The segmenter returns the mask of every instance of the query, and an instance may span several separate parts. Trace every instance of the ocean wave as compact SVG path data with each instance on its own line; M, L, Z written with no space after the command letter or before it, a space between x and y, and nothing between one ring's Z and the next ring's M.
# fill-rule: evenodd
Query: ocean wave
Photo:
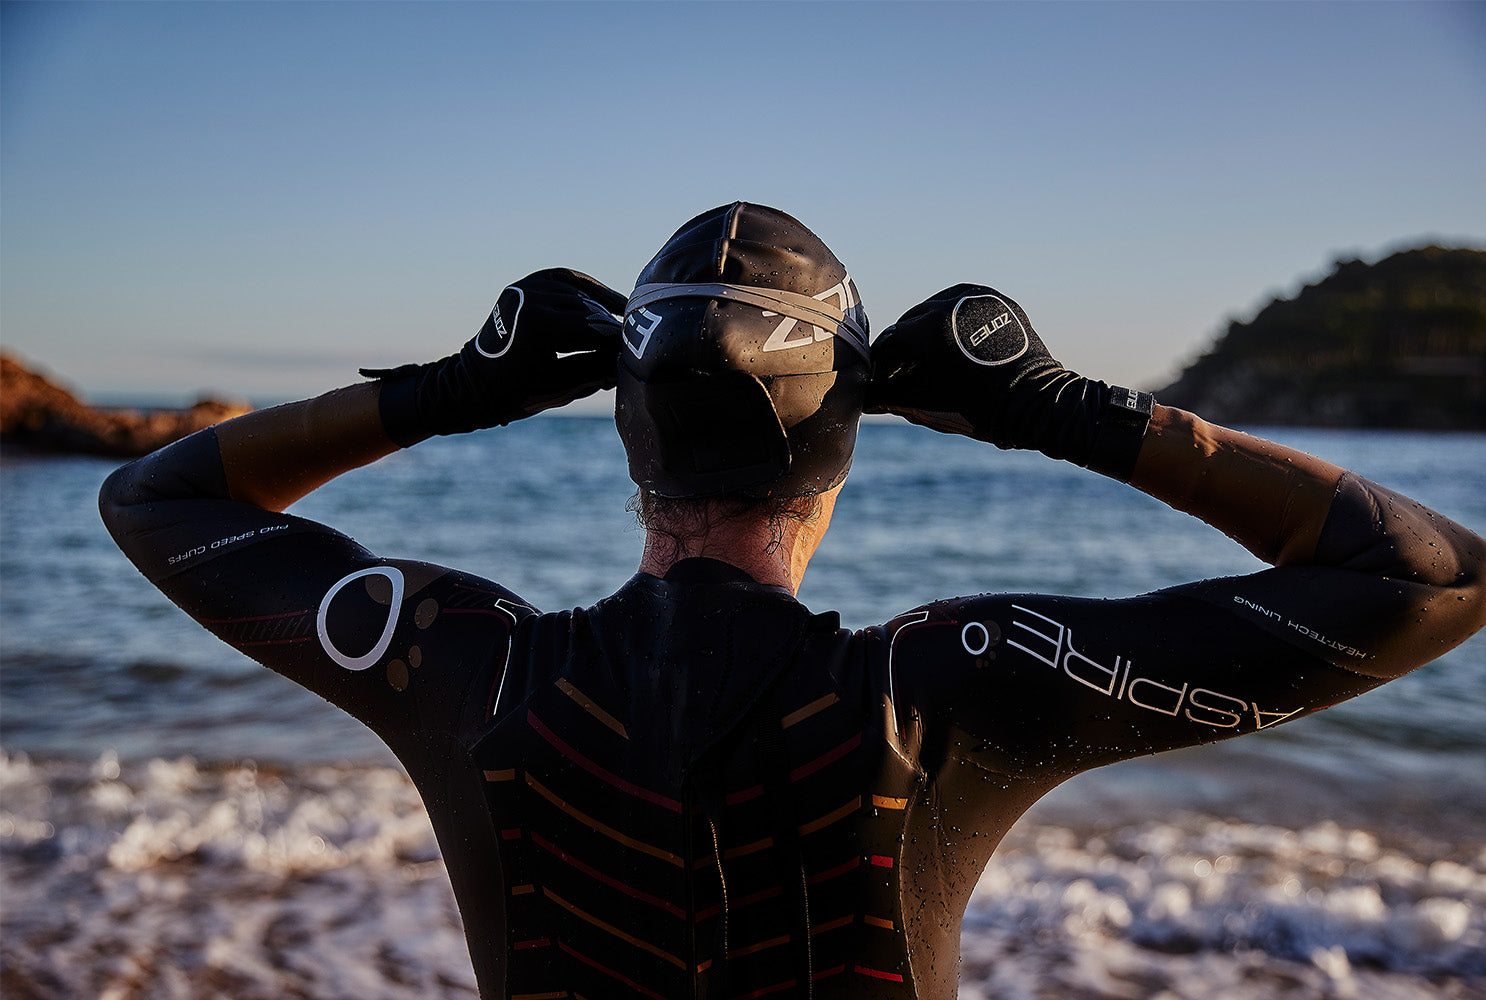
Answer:
M86 762L0 752L0 858L3 862L3 992L9 997L310 998L469 998L475 994L461 927L428 821L410 781L394 767L338 765L283 767L247 763L206 765L189 758L122 761L112 752ZM1480 996L1486 982L1486 851L1479 843L1401 842L1384 834L1324 822L1293 829L1190 814L1092 831L1032 813L1007 837L972 898L962 943L962 998L1063 996L1236 998L1313 997L1419 998Z
M980 880L967 915L963 940L962 998L1040 996L1050 977L1075 993L1139 997L1428 997L1480 995L1486 976L1486 849L1461 844L1450 858L1419 856L1383 844L1374 833L1325 822L1295 830L1192 815L1082 836L1065 827L1033 825L1016 830Z

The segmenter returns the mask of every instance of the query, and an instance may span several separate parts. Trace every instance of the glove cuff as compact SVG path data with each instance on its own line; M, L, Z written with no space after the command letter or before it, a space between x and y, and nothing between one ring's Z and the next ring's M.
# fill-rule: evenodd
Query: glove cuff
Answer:
M496 407L491 400L507 398L503 385L491 374L487 373L484 385L477 385L471 373L472 356L477 349L476 341L470 341L459 353L437 361L382 371L361 370L363 374L378 376L382 382L379 410L387 435L401 447L408 447L433 436L452 435L505 424L528 414L512 407Z
M1123 482L1130 481L1152 414L1155 401L1151 394L1117 386L1109 386L1104 403L1099 413L1091 452L1085 464L1087 468Z
M379 413L384 430L390 439L401 448L411 447L433 435L418 417L417 389L424 366L408 364L395 369L380 370L360 369L362 375L377 378L380 384L378 400Z
M1153 411L1154 399L1148 394L1086 378L1059 367L1050 367L1020 379L993 414L979 414L974 435L1005 449L1032 449L1128 483ZM987 434L981 428L995 428Z

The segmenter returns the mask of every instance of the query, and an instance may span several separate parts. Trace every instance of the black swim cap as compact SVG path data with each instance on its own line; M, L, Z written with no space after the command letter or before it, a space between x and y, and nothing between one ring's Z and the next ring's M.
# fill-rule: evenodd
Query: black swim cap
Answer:
M757 497L791 497L821 493L839 484L848 472L870 373L867 318L847 270L818 237L794 218L771 208L739 202L703 213L681 227L642 271L627 304L618 372L616 423L628 453L631 478L642 488L665 497L703 497L728 493Z

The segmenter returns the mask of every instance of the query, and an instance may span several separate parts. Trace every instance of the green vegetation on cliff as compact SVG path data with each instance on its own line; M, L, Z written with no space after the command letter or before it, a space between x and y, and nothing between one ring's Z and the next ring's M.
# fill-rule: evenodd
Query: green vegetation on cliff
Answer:
M1212 348L1156 396L1161 402L1191 410L1216 421L1226 423L1486 430L1486 251L1431 246L1397 253L1372 265L1356 260L1338 262L1333 273L1289 299L1274 300L1247 323L1233 322Z

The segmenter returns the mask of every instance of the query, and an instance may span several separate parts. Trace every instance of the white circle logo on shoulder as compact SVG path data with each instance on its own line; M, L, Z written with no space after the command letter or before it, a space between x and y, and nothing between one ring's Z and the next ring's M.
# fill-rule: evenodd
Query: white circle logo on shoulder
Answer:
M316 622L317 633L321 646L329 657L340 666L351 671L362 671L374 666L386 652L394 633L404 594L405 585L402 573L393 566L378 566L354 572L342 578L327 591L319 606ZM328 635L327 621L330 604L345 586L359 579L375 575L384 577L392 586L386 622L376 643L368 653L358 657L352 657L339 650Z
M956 303L951 316L952 333L957 344L966 357L978 364L989 366L1006 364L1022 356L1029 348L1028 332L1016 312L1006 301L995 295L982 294L962 298Z
M515 286L508 286L501 294L485 325L475 339L475 348L482 356L492 359L498 358L505 354L513 343L520 312L524 302L524 290ZM516 298L514 307L511 312L509 326L505 322L502 316L500 302L511 292L515 293Z

